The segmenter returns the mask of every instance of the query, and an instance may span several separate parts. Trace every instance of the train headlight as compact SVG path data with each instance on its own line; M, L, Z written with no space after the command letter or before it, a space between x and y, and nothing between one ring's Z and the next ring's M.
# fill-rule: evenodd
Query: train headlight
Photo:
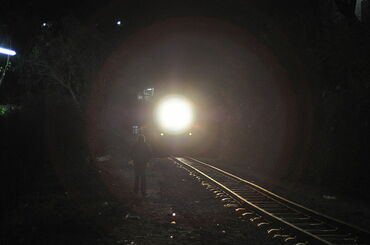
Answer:
M178 96L170 96L162 100L159 104L156 111L156 118L159 125L163 130L169 133L173 134L177 134L182 133L188 129L189 129L193 121L193 110L191 104L185 98Z

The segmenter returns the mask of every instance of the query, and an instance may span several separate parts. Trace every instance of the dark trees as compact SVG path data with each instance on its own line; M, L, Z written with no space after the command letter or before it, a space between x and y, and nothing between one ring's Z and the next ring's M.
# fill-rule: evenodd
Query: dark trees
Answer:
M95 29L85 26L72 17L66 17L63 21L60 27L50 28L46 27L38 36L28 55L21 58L20 66L21 78L26 88L37 87L38 92L42 92L53 96L53 100L58 101L67 99L73 101L74 105L80 109L88 92L92 80L96 74L102 59L102 51L104 43Z

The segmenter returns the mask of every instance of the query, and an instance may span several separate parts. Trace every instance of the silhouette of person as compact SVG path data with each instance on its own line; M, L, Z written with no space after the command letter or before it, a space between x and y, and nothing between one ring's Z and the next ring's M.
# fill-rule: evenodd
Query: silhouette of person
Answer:
M139 184L140 186L142 196L146 196L146 169L148 161L151 159L151 151L150 146L146 143L145 136L141 134L141 135L138 136L137 141L133 147L132 152L132 159L134 163L134 172L135 176L134 187L134 193L137 194L139 190Z

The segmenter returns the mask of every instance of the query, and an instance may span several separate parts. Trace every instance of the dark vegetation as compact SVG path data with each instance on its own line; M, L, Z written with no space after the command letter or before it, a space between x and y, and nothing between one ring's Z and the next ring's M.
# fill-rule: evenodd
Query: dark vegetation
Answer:
M22 51L13 61L13 70L9 71L0 89L0 104L15 104L18 109L0 117L2 133L0 139L2 174L1 181L3 230L8 234L1 238L9 241L19 238L18 243L27 243L33 239L51 241L43 235L49 233L50 237L63 244L50 230L70 241L81 244L94 241L108 225L94 215L103 201L115 202L100 183L90 163L97 156L115 152L123 158L128 149L133 118L135 99L137 91L153 84L130 77L121 78L120 102L116 104L110 100L110 83L118 72L108 70L106 61L121 43L141 29L155 22L178 16L206 16L223 20L248 31L273 54L279 65L272 68L274 75L285 77L278 86L286 92L283 97L285 109L273 108L267 97L247 98L249 87L239 83L225 83L221 80L198 85L210 94L211 105L223 107L222 121L216 122L214 146L210 153L242 168L248 165L275 178L296 182L305 182L334 191L342 191L368 198L368 194L360 187L369 186L368 170L369 82L370 77L369 62L370 46L369 23L360 23L341 1L319 1L272 1L264 3L254 3L246 1L214 1L205 5L197 3L186 5L163 3L138 6L131 2L121 5L110 4L89 18L65 17L51 28L38 31L22 47ZM102 16L114 15L121 9L128 19L127 27L111 27L106 22L98 27L93 24ZM118 113L117 104L127 109L117 125L112 125L103 121L118 119L113 116L107 117L106 113ZM109 67L119 67L131 62L127 60ZM85 228L77 238L73 229ZM274 137L280 133L281 140L274 141ZM282 145L283 149L277 150L276 145Z
M292 144L288 154L279 159L271 170L273 176L295 182L302 182L311 183L325 190L349 193L367 198L367 194L363 192L363 187L369 185L369 180L367 176L369 155L367 150L368 146L369 106L369 61L367 57L370 52L370 48L368 44L369 37L369 23L359 23L355 17L342 9L341 1L302 2L301 7L288 8L290 3L282 4L286 7L284 11L280 11L281 3L276 3L280 9L270 8L266 23L260 34L265 44L272 49L289 76L289 87L293 92L296 98L287 102L296 105L295 113L289 116L289 139L286 145ZM226 156L229 151L228 159L233 158L236 163L242 158L248 159L253 153L243 150L245 145L254 147L257 158L262 154L268 155L261 146L273 140L264 134L266 127L249 130L244 123L249 119L242 116L237 120L232 120L232 124L224 126L238 129L229 131L231 138L240 140L234 140L235 144L225 146ZM266 171L270 167L268 162L255 161L250 164L259 170ZM249 116L241 106L239 114ZM251 135L255 140L248 142ZM233 103L233 108L239 107ZM351 9L348 5L346 10ZM265 121L269 119L260 118Z

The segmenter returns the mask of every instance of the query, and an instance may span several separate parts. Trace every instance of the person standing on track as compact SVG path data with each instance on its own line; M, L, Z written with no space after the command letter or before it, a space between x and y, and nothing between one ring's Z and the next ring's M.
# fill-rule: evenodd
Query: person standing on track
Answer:
M140 186L142 196L145 197L146 195L146 170L147 164L151 158L152 153L151 152L150 146L146 143L145 136L141 134L142 135L139 135L136 143L133 147L131 154L131 157L134 163L134 172L135 176L134 189L134 193L137 194Z

